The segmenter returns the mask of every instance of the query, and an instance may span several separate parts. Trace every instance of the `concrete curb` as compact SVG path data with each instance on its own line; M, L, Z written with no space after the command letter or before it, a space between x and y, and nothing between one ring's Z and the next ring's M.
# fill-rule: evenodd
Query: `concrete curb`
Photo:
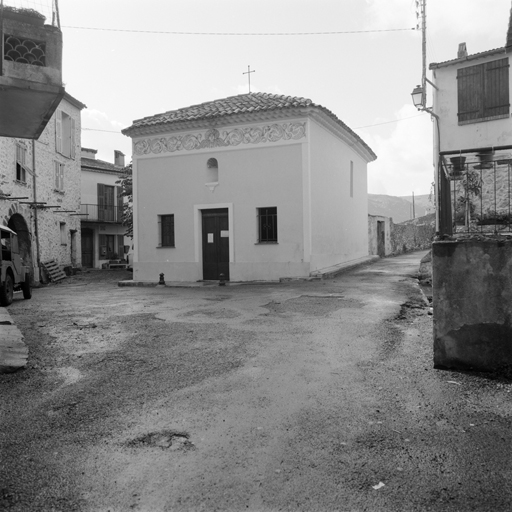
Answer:
M0 307L0 373L10 373L26 366L28 357L28 348L23 341L24 338L21 332L14 324L6 308Z

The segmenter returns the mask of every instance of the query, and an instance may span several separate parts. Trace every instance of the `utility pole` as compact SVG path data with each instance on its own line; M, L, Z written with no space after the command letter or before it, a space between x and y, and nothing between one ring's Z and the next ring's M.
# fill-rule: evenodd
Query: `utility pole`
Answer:
M415 219L415 203L414 190L412 193L412 205L413 219Z

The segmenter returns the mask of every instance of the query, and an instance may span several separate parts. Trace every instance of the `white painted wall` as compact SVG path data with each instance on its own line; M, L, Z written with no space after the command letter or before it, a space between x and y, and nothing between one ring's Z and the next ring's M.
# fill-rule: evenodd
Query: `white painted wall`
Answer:
M464 68L508 57L510 62L510 54L498 53L493 55L440 67L432 71L433 81L439 90L433 92L434 98L434 112L439 116L440 136L440 151L446 151L488 147L492 146L509 145L512 140L512 124L510 118L479 122L460 126L458 124L457 72L458 68ZM512 71L509 75L510 98L512 98ZM438 134L434 133L434 137L436 140Z
M134 280L154 281L162 271L166 280L183 281L202 279L202 261L200 209L224 207L229 204L232 220L230 227L231 263L230 268L231 280L274 279L285 276L307 275L309 267L304 261L302 202L302 154L301 143L270 145L261 144L248 147L215 149L186 153L138 158L136 166L137 262L134 266ZM257 244L257 207L277 206L278 215L278 244ZM158 231L157 217L164 214L175 214L175 248L158 248ZM219 165L219 180L212 192L206 184L208 180L207 159L215 157Z
M327 268L338 264L360 259L368 256L368 236L367 223L368 211L367 188L367 163L357 152L323 127L312 120L310 124L311 178L311 226L312 238L311 271ZM353 162L353 193L351 198L350 191L350 176L351 162Z

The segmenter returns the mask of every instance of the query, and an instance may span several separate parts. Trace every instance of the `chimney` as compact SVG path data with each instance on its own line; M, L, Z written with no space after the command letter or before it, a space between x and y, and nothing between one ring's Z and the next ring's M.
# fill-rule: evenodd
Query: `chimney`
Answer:
M457 58L461 59L462 58L466 58L468 55L466 44L465 42L459 44L458 49Z
M511 11L509 19L508 31L507 32L506 49L507 53L512 51L512 8Z
M115 150L114 153L114 164L117 166L121 167L125 167L125 156L121 151L117 150Z
M84 158L95 159L96 157L97 150L81 147L81 157Z

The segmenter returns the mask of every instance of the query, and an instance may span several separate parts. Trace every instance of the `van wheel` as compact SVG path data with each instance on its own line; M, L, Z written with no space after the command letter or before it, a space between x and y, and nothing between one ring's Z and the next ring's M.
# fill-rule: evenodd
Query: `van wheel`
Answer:
M0 305L5 307L10 305L13 301L13 295L14 289L13 280L11 274L7 273L4 284L3 286L0 286Z
M32 296L32 291L30 281L30 277L28 274L25 281L21 284L21 287L23 294L24 299L30 299Z

